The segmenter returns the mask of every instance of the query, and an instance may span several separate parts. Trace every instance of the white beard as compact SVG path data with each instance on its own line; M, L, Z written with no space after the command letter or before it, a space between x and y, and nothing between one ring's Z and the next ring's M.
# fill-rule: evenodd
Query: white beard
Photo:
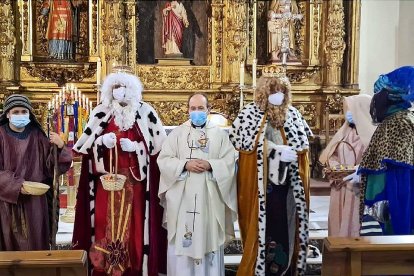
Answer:
M129 129L133 126L135 122L135 118L137 110L137 105L133 104L129 101L125 107L121 106L117 100L113 100L112 102L113 116L114 114L115 124L121 129L119 130L125 131Z

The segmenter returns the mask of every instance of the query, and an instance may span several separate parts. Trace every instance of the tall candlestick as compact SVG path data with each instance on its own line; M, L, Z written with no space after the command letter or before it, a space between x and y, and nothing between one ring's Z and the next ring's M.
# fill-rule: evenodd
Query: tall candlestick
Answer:
M240 110L243 108L244 104L244 97L243 90L243 86L240 86Z
M286 65L287 55L287 53L283 53L282 58L282 65Z
M240 86L244 86L244 63L243 60L240 64Z
M102 59L98 58L97 63L97 77L96 84L99 85L100 85L101 77L101 60Z
M257 58L253 59L252 72L252 84L253 88L256 87L256 79L257 63L257 59L255 59Z

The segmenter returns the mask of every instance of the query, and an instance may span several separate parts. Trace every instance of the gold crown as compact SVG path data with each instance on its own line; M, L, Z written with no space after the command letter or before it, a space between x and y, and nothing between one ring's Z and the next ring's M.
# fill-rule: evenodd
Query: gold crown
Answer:
M134 72L132 68L133 67L131 67L127 65L117 65L112 68L112 73L125 73L134 74Z
M279 79L280 80L282 84L286 85L288 88L291 85L289 79L286 74L286 67L284 66L278 66L274 64L272 64L264 67L262 71L262 75L266 77L274 77Z

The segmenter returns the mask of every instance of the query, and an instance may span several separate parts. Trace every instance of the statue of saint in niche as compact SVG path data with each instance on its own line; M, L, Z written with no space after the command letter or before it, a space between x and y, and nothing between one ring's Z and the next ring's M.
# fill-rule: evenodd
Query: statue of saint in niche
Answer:
M44 36L48 41L48 54L49 58L61 60L73 60L75 56L76 43L79 41L79 8L82 3L82 0L43 0L41 14L38 19L38 23L41 26L47 26Z
M296 60L296 57L294 53L295 45L295 20L301 20L303 16L298 13L298 8L295 0L273 0L268 11L268 52L270 55L270 62L276 62L281 61L286 64L286 60Z
M164 50L164 54L168 57L182 57L183 55L182 51L183 41L183 37L184 29L188 28L189 24L186 10L182 2L183 1L169 1L166 5L162 12L163 14L162 41L162 46Z

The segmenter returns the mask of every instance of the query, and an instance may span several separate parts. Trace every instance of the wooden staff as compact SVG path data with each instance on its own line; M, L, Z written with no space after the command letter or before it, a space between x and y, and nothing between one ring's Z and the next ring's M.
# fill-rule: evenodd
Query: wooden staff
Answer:
M52 152L54 163L53 188L52 203L52 220L51 247L52 251L57 249L56 242L56 238L58 227L57 223L58 221L58 216L57 211L58 213L59 193L59 181L58 160L58 153L57 146L53 144L52 148Z

